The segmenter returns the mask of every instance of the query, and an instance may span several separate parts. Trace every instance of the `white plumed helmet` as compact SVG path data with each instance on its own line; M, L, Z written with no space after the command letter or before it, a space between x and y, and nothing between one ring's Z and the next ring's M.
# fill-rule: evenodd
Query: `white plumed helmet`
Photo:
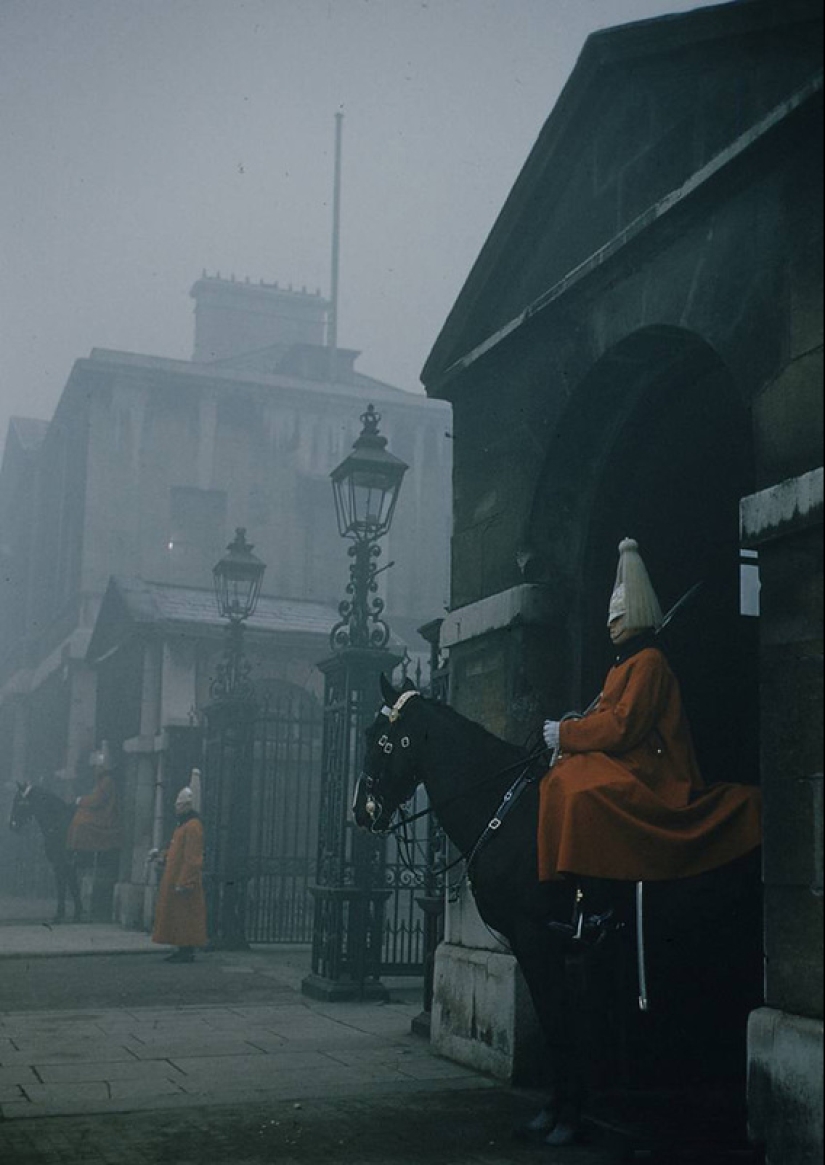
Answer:
M619 560L615 583L609 604L608 623L624 615L627 628L642 630L660 627L662 620L662 611L644 563L639 553L638 543L629 537L619 543Z

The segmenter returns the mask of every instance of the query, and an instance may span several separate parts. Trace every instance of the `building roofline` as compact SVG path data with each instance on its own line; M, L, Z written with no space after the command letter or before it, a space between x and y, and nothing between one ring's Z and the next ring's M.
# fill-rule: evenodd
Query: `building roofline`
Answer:
M631 244L679 208L764 139L770 133L823 92L823 77L822 72L776 108L713 158L678 188L670 192L640 214L616 235L537 297L516 316L483 341L455 360L431 382L428 391L440 392L446 385L534 318L571 292L616 257Z
M357 372L358 382L332 385L326 382L310 380L287 374L264 375L225 368L217 365L102 348L93 348L88 357L80 357L74 363L66 385L67 389L88 372L153 373L173 375L193 384L211 383L217 387L241 385L249 388L298 394L305 398L309 394L339 402L346 397L362 400L366 403L373 399L415 409L433 405L424 392L402 389Z
M725 3L680 13L664 15L600 30L589 35L556 103L551 110L472 267L423 366L420 378L429 392L456 362L453 352L475 308L478 297L509 248L521 224L525 201L547 167L557 162L557 152L589 96L599 74L623 64L654 55L658 56L711 41L718 41L742 35L821 19L820 0L787 0L783 5L771 0L729 0Z

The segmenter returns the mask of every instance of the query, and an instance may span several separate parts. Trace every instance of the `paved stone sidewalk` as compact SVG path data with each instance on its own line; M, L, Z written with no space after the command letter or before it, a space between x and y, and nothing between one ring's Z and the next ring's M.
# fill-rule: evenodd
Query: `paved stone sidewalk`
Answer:
M158 953L161 948L151 942L150 936L142 931L128 930L111 923L65 923L61 924L30 922L17 923L0 923L0 958L23 958L83 955L151 952Z
M318 1003L287 992L281 1001L270 1005L160 1007L93 1011L17 1012L0 1016L0 1110L6 1121L45 1116L122 1112L234 1101L297 1100L315 1096L355 1096L365 1090L414 1092L423 1088L490 1088L489 1079L432 1053L427 1043L409 1032L416 1006L406 1003Z

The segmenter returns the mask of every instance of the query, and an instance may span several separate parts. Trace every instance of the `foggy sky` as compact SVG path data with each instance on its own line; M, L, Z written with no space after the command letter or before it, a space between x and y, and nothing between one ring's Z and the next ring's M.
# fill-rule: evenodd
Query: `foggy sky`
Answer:
M410 390L420 390L420 369L587 37L594 29L702 6L701 0L0 0L0 450L10 415L50 418L75 359L100 346L188 360L193 343L193 302L187 293L202 270L329 293L335 112L344 112L338 343L362 350L358 370Z

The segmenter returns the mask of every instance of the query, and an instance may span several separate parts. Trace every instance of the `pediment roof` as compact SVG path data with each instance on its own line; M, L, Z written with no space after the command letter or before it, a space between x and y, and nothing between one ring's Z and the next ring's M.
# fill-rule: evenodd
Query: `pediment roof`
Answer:
M215 636L223 631L225 623L216 612L212 589L186 587L147 581L135 578L111 577L103 599L87 653L89 662L98 662L133 634L145 632ZM317 602L261 596L255 613L245 624L247 632L252 636L283 635L312 635L324 640L339 617L335 606Z
M606 29L591 35L522 169L427 359L420 378L431 396L441 396L447 371L473 350L482 350L491 337L506 331L527 308L612 241L659 200L663 199L821 72L821 3L817 0L736 0L728 3Z

